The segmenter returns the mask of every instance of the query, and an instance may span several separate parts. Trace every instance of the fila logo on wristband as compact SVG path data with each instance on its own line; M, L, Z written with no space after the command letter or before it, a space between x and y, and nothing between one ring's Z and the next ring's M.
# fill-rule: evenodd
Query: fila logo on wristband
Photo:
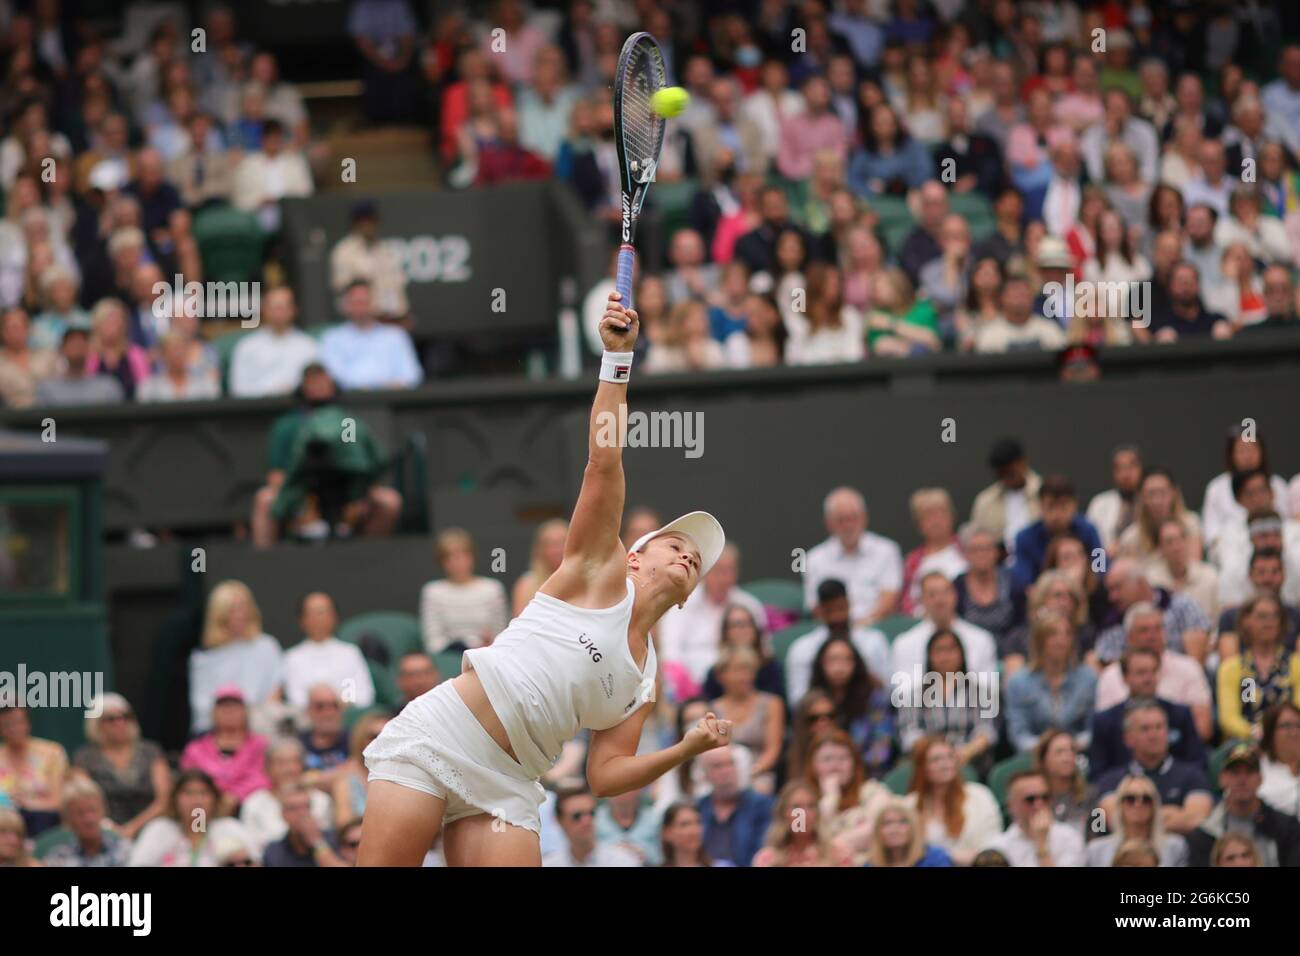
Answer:
M613 383L620 384L629 382L633 356L632 352L614 353L606 351L602 357L602 364L599 379Z

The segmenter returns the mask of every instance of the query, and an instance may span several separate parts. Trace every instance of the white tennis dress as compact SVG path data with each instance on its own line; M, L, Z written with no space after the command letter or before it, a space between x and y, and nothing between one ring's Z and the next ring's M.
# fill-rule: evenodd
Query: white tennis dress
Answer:
M651 641L643 671L634 662L627 638L635 591L631 578L622 602L605 609L582 609L540 592L489 646L465 651L462 665L477 672L491 705L504 726L517 762L495 743L448 680L410 703L364 751L371 779L388 779L447 799L444 824L477 813L490 813L514 825L540 831L538 808L546 795L537 780L558 761L563 746L582 729L605 730L616 726L644 704L655 699L656 654Z

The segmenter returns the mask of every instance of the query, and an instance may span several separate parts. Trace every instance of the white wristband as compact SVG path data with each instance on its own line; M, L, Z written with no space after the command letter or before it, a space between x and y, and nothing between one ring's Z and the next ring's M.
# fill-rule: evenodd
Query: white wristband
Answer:
M634 352L616 352L604 351L602 358L601 368L599 376L600 380L620 384L626 384L630 379L630 371L634 355Z

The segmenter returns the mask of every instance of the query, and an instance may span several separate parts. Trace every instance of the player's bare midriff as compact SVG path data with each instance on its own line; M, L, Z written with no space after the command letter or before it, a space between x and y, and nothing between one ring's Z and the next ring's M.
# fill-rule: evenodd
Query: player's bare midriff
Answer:
M472 670L467 670L453 680L453 686L472 713L496 744L514 760L519 761L511 746L505 727L496 712L491 705L477 673Z

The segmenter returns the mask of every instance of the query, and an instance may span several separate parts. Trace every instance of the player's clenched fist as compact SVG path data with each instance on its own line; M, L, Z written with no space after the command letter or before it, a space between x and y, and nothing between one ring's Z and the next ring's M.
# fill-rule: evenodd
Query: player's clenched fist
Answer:
M695 755L730 744L733 721L717 718L713 712L709 712L697 724L686 733L683 741L689 750Z
M612 352L632 352L639 330L639 320L636 310L625 309L621 303L621 295L615 291L610 293L606 308L599 325L600 337L605 350Z

